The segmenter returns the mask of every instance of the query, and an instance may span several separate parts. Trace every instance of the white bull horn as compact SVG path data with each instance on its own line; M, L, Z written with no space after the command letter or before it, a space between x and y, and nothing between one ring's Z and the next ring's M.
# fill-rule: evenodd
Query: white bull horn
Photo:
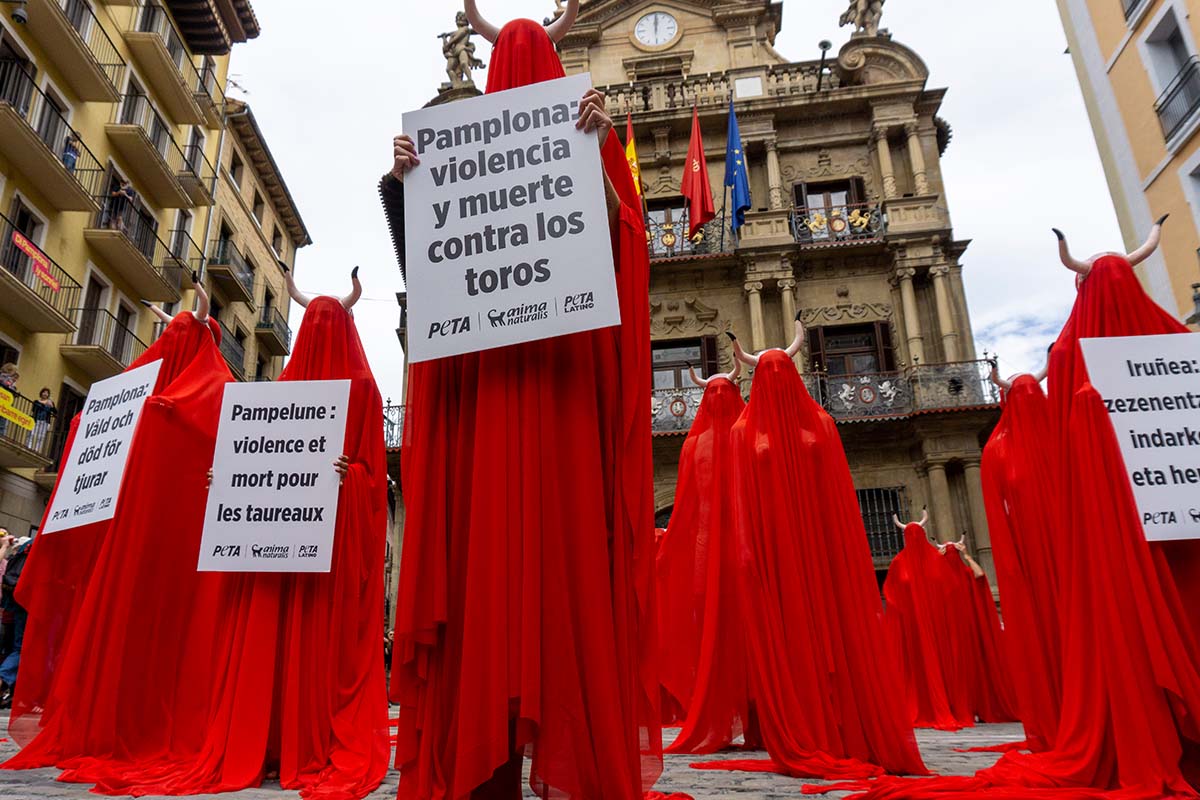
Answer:
M562 41L573 25L577 17L580 3L579 0L568 0L567 9L555 20L546 27L547 33L552 41L556 44Z
M352 292L341 300L342 305L345 310L350 311L362 296L362 285L358 277L359 267L356 266L352 271L351 275L352 285Z
M1162 226L1169 215L1163 215L1160 219L1155 222L1151 229L1147 239L1142 246L1127 256L1127 258L1131 266L1135 266L1142 262L1156 251L1161 241L1161 232Z
M467 15L471 28L490 43L495 44L501 30L488 22L479 12L475 0L464 0L464 9Z

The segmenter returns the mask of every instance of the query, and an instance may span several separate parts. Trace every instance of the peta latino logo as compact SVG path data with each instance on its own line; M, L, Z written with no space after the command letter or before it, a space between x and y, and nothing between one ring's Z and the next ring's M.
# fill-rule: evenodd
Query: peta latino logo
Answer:
M505 310L491 310L487 315L492 328L509 327L548 319L548 302L539 303L525 304Z
M255 544L251 546L251 554L253 558L270 559L285 559L289 557L290 553L290 546L286 545L270 545L264 546Z
M585 292L578 294L564 296L563 307L563 313L568 314L581 311L595 309L594 292Z
M216 545L213 550L212 557L217 558L230 558L241 557L242 549L241 545Z
M305 559L317 558L319 550L319 545L298 545L297 556L298 558Z

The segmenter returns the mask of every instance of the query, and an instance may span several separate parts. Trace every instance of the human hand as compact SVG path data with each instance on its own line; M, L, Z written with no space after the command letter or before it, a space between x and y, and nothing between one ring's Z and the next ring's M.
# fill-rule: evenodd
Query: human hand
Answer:
M400 135L393 138L393 150L394 162L390 174L402 183L405 174L421 162L417 156L415 144L409 135Z
M345 476L348 474L349 460L348 456L343 454L334 464L335 470L340 477L339 481L339 485L343 485Z
M606 96L601 92L593 88L588 91L583 97L580 104L580 115L575 127L588 133L594 131L598 133L599 146L603 148L606 142L607 136L614 126L613 120L606 110Z
M213 481L214 476L213 469L209 468L207 472L206 479L206 489L210 489Z

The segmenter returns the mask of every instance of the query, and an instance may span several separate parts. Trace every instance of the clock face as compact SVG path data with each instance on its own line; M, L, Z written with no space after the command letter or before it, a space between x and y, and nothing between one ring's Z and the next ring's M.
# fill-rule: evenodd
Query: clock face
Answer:
M672 41L678 32L678 24L674 17L665 12L652 12L641 18L635 26L635 35L640 43L650 46L659 46L664 45Z

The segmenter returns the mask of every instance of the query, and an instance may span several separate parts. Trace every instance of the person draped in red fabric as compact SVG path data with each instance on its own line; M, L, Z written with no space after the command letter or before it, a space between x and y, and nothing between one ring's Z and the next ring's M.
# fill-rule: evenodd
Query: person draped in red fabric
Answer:
M804 331L797 317L795 339L788 348L747 356L733 336L736 356L756 369L748 405L731 432L733 493L743 589L742 620L746 636L750 686L763 743L777 770L794 775L828 779L872 776L885 773L926 774L912 730L895 657L883 630L882 609L867 538L844 450L833 419L811 398L793 360L800 350Z
M1200 798L1200 649L1187 615L1196 613L1196 605L1184 600L1174 570L1189 569L1197 542L1177 543L1170 548L1147 542L1113 426L1102 398L1090 382L1078 341L1090 337L1182 333L1187 330L1148 297L1132 270L1158 247L1162 220L1158 220L1145 244L1128 257L1109 252L1081 261L1072 257L1062 234L1057 231L1062 262L1080 276L1073 311L1051 351L1049 378L1067 492L1065 538L1059 588L1063 643L1063 704L1054 747L1042 753L1010 753L972 778L940 778L921 783L888 783L860 795L869 799L975 796L1010 798Z
M70 635L85 588L93 573L99 551L112 524L111 519L35 538L18 589L18 601L30 612L23 643L20 679L9 722L9 732L18 744L27 745L41 729L41 717L46 711L64 647ZM163 393L194 359L199 351L220 338L220 327L209 315L208 297L200 284L198 275L192 275L199 302L195 312L182 312L172 318L155 305L145 304L166 326L160 336L125 371L162 360L153 394ZM71 419L61 462L66 463L71 455L80 417ZM58 489L57 481L47 505L47 513L53 505Z
M402 798L520 797L522 755L532 756L531 783L538 795L595 800L634 800L651 787L661 771L657 676L654 671L654 531L650 453L648 255L638 194L600 93L591 90L581 101L579 128L600 134L615 264L595 264L595 269L616 269L621 326L411 365L401 460L406 516L392 668L392 696L400 705L396 755ZM577 0L549 27L524 19L496 29L468 1L465 6L474 30L495 43L489 70L488 93L564 77L554 44L566 35L579 9ZM403 254L403 175L419 165L410 138L396 137L394 168L379 186L399 254Z
M925 527L929 514L925 511L922 520L904 525L897 518L894 523L904 532L904 547L891 562L883 588L886 621L901 658L910 719L915 726L954 730L974 725L974 716L966 697L966 676L960 670L962 640L959 626L950 619L967 598L957 596L958 584L936 546L930 543Z
M1035 752L1050 749L1055 743L1063 693L1062 638L1058 608L1061 556L1054 549L1066 526L1062 467L1048 401L1040 383L1046 374L1023 374L1004 380L993 368L993 380L1002 390L1003 414L983 451L982 484L1004 618L1004 634L1017 714L1026 729L1025 745Z
M734 534L733 500L722 476L730 459L729 432L746 405L736 382L742 364L735 360L733 372L702 379L690 370L693 382L704 388L703 399L681 450L675 499L669 526L657 559L660 644L659 669L665 696L681 708L682 731L667 751L674 753L712 753L730 744L737 736L745 734L748 744L756 743L746 682L745 647L740 645L741 617L737 569L738 555Z
M222 622L215 614L212 577L196 573L196 566L205 505L204 474L214 445L224 385L233 379L207 325L196 349L170 385L147 400L133 437L115 514L95 556L95 562L59 658L37 736L3 766L11 769L56 766L66 770L59 780L95 783L135 765L194 747L208 708L199 689L210 684L213 656L221 651ZM75 535L56 532L46 540Z

